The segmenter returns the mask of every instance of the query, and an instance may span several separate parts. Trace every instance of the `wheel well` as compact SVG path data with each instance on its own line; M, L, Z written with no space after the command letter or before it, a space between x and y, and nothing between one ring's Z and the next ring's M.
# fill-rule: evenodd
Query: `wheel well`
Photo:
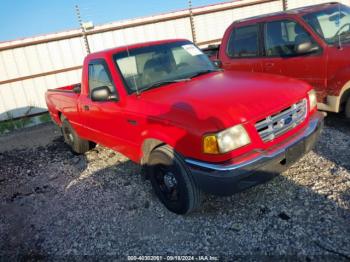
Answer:
M348 81L342 88L339 95L338 102L339 111L338 112L342 111L343 108L344 110L345 103L349 97L350 95L350 81Z
M157 139L146 139L143 144L142 149L142 154L141 163L142 165L148 162L149 156L152 151L156 148L160 146L165 145L165 143L164 142Z
M58 112L58 118L60 119L61 123L61 125L64 119L64 115L59 111Z

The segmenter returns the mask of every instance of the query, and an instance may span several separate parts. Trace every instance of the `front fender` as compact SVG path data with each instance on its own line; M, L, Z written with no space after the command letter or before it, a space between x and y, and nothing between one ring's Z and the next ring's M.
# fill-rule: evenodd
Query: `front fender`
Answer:
M176 150L180 154L187 157L193 157L198 156L198 152L200 152L201 146L201 140L197 137L181 127L171 126L158 125L142 132L142 145L139 158L141 163L147 162L150 152L156 147L163 144L167 144Z

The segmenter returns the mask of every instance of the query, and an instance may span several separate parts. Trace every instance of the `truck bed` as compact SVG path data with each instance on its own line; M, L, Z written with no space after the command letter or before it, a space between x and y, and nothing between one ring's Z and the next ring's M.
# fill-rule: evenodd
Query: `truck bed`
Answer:
M77 84L66 86L54 89L48 89L45 96L48 108L50 114L52 119L59 125L61 124L60 113L62 113L67 116L67 115L72 116L73 120L75 120L75 116L78 112L78 99L80 95L81 87L81 83Z
M54 89L49 89L46 91L51 92L66 92L71 93L73 92L78 94L79 92L80 94L81 89L81 85L79 82L78 84L70 85L62 87L61 87Z

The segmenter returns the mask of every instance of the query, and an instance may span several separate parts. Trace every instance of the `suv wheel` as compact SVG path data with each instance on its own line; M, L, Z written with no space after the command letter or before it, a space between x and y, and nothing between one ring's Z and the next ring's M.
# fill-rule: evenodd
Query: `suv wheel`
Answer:
M168 146L162 146L153 150L150 154L147 171L153 188L155 193L168 210L178 214L186 214L200 206L200 192L195 183L190 172L186 166L182 157Z

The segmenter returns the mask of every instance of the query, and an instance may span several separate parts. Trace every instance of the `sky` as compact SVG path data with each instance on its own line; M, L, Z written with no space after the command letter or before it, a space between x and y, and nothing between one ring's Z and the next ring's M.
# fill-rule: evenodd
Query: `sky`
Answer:
M95 25L156 14L188 8L188 0L92 0L1 0L0 9L0 41L6 41L38 35L74 29L79 27L75 11L75 4L79 5L83 21L92 21ZM192 0L193 7L224 2L229 2L226 0Z

